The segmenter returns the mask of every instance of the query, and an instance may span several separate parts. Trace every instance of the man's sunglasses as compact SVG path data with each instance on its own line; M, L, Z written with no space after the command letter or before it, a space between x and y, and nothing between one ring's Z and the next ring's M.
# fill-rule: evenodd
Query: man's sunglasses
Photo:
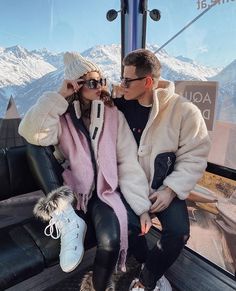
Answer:
M129 88L130 84L130 82L131 82L144 79L147 77L145 76L143 77L141 77L133 79L125 78L121 78L121 83L125 88Z
M93 79L81 81L78 82L79 85L82 84L86 85L87 88L92 89L96 89L98 88L98 84L100 84L102 86L106 86L106 79L101 78L100 80Z

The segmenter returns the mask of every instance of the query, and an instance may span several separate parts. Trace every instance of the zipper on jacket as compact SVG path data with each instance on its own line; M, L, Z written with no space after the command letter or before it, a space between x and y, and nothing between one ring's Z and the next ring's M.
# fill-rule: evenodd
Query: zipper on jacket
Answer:
M170 157L168 155L167 165L167 169L165 174L165 178L167 176L169 169L172 164Z
M101 104L98 104L97 113L97 118L100 118L101 112Z
M98 127L95 127L92 137L93 141L95 139L98 131Z

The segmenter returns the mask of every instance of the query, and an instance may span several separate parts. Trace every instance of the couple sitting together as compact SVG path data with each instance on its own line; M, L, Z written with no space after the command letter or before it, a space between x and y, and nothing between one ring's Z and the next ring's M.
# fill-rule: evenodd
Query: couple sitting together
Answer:
M170 284L164 274L177 258L189 238L189 220L185 200L205 170L210 144L207 130L199 109L190 102L175 93L174 83L160 80L161 65L156 56L148 50L140 49L128 54L123 60L124 72L120 86L116 88L121 98L112 99L106 87L106 82L99 67L75 52L67 52L64 56L64 80L59 92L46 92L25 115L19 127L19 132L29 143L29 152L38 157L34 165L42 189L47 195L39 200L34 209L34 215L50 223L45 229L45 234L61 240L60 265L63 271L69 272L75 269L82 260L84 252L84 242L87 226L92 225L96 236L97 248L93 268L82 280L80 290L115 291L112 275L116 268L124 271L128 247L142 265L139 277L133 279L129 290L172 290ZM144 236L152 225L150 215L158 217L162 226L162 236L152 249L148 249ZM53 154L48 149L53 147Z

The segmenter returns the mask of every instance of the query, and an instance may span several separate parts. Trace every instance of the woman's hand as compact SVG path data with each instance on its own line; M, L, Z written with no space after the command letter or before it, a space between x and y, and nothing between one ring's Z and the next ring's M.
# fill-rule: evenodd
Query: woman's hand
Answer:
M78 80L64 80L60 89L58 93L62 95L64 98L68 98L70 96L74 93L78 92L79 90L83 85L84 84L79 84L79 82L83 82L85 80L81 79L76 79Z
M149 230L152 225L151 219L148 213L149 212L144 212L144 213L140 215L141 232L140 236L141 235L145 235Z

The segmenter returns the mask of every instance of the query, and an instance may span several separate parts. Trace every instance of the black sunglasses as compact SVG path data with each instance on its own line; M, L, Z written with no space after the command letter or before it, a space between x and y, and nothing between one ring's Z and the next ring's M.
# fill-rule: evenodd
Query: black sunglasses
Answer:
M145 76L143 77L141 77L133 79L125 78L121 78L121 83L125 88L129 88L130 84L130 82L131 82L144 79L147 77Z
M86 85L87 88L92 89L96 89L98 88L98 84L100 84L102 86L106 86L106 80L105 78L101 78L100 80L93 79L81 81L78 82L79 85L82 84Z

